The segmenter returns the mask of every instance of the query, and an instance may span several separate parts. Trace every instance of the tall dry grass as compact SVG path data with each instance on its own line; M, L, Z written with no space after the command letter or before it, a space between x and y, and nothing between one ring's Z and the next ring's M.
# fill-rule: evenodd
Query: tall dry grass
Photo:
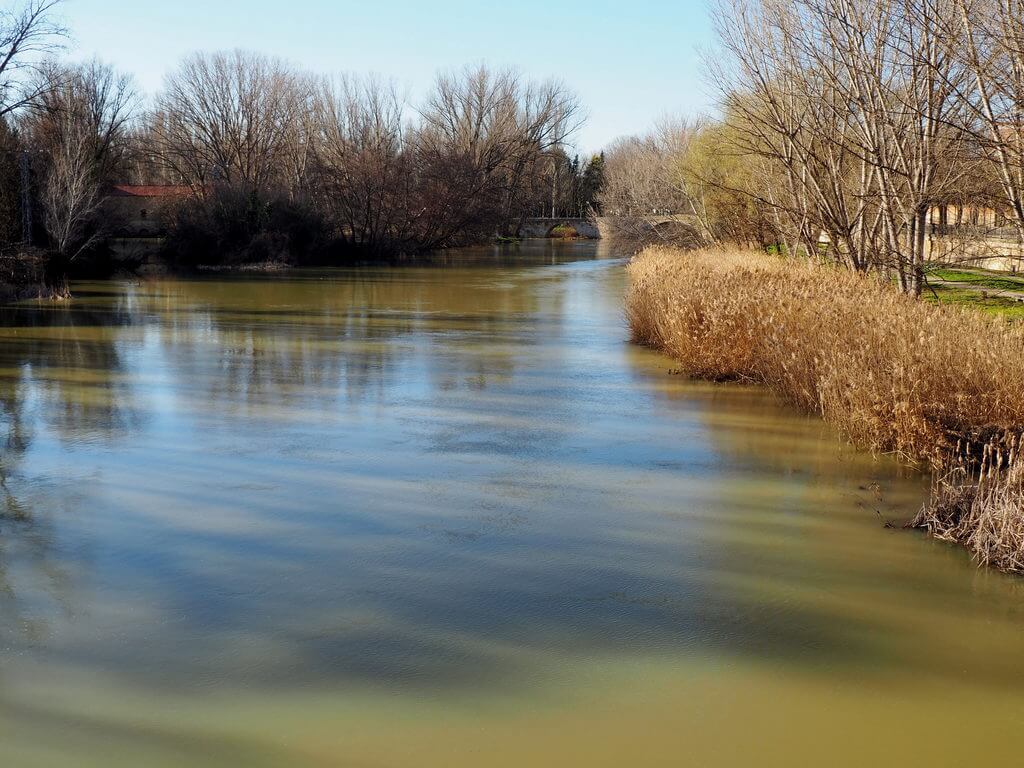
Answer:
M929 464L938 476L933 497L914 524L967 545L979 560L1009 570L1024 571L1024 471L1017 461L1019 437L1024 429L1024 328L968 310L938 307L906 297L876 278L825 265L745 251L687 251L652 246L631 261L627 312L635 341L664 350L692 377L718 380L747 379L764 385L799 407L821 415L857 444Z

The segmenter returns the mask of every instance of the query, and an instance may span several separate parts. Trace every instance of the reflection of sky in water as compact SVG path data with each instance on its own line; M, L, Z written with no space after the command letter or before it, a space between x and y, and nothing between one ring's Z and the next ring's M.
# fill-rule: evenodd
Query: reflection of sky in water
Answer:
M842 447L827 429L743 388L693 385L665 375L666 361L627 344L620 301L626 281L618 261L591 260L592 245L525 249L529 266L454 263L426 268L367 269L277 277L85 285L70 305L6 312L0 394L6 432L3 518L0 527L0 714L34 718L21 684L41 667L152 696L317 689L345 696L384 691L409 696L530 696L551 685L575 686L572 669L592 658L657 659L669 670L702 658L710 665L746 657L854 680L861 673L917 674L1014 690L1024 675L1006 653L1021 650L1017 583L995 575L974 576L960 552L881 528L879 517L906 518L921 499L921 479ZM90 696L86 683L64 691L69 701ZM983 649L964 670L963 645Z

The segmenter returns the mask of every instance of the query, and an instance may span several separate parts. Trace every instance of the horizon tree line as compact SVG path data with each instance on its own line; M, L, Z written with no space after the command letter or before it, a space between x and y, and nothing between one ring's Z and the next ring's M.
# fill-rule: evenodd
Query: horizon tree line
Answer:
M99 212L104 187L116 181L184 185L193 192L171 217L169 247L186 261L243 260L316 253L327 259L347 254L412 252L512 235L526 216L571 216L602 210L629 230L657 211L689 216L698 242L741 242L823 257L855 270L883 272L909 294L920 295L926 282L930 209L955 202L990 206L1024 244L1024 0L717 0L714 18L719 45L706 67L719 92L721 118L666 122L648 135L623 139L584 163L568 155L568 142L584 118L578 98L558 80L536 81L481 65L439 75L423 102L410 106L391 82L374 77L317 75L256 52L193 53L166 77L163 89L146 106L127 77L100 62L58 63L67 33L53 12L62 0L24 0L18 8L0 13L0 258L8 272L25 260L13 245L46 244L48 269L59 271L102 241L111 223Z
M318 257L323 259L417 251L477 242L516 232L524 218L540 214L579 215L594 205L600 182L601 158L582 163L568 155L568 143L585 118L578 97L558 80L530 81L511 69L496 70L480 65L438 75L429 94L420 104L408 105L393 82L369 76L313 74L273 57L245 50L191 54L166 76L162 90L146 105L128 76L97 60L77 64L59 61L69 34L54 14L61 0L24 0L16 9L0 12L0 208L0 248L7 263L27 262L34 252L54 275L99 246L115 224L102 209L105 188L116 183L181 185L192 191L168 216L168 249L186 262ZM31 245L45 246L42 258Z

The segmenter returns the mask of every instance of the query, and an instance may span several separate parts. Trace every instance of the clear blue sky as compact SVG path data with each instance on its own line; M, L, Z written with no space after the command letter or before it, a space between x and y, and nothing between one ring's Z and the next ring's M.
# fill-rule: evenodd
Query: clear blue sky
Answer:
M190 51L247 48L269 53L318 72L372 72L397 79L414 99L424 92L437 71L483 61L499 66L512 65L530 76L561 78L580 95L591 117L576 143L584 151L596 150L617 136L642 131L663 115L708 112L711 104L700 74L699 50L711 41L706 0L545 0L438 0L434 2L399 0L67 0L62 12L76 36L71 56L84 59L95 55L133 74L142 90L150 95L159 89L164 73Z

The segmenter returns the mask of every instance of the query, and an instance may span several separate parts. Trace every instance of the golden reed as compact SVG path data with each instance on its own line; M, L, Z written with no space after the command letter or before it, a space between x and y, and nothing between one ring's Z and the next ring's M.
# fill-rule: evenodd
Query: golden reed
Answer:
M932 498L913 523L939 537L965 544L980 562L1011 571L1024 572L1024 460L1018 461L1024 418L1024 327L970 310L932 306L898 293L878 278L822 264L739 250L684 251L653 246L632 259L627 310L634 341L665 351L692 377L716 380L749 380L763 385L804 410L821 415L857 444L930 465L936 476Z

